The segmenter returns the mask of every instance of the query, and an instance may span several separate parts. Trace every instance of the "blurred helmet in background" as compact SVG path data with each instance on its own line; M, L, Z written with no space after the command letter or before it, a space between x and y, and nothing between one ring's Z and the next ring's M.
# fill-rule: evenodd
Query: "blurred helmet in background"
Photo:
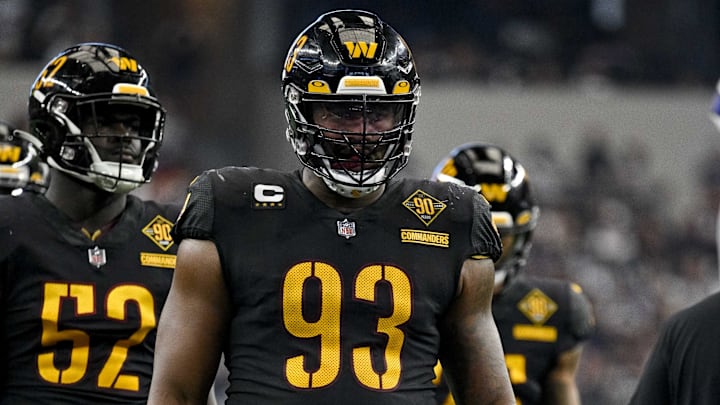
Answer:
M47 166L40 158L38 152L30 142L19 135L18 131L11 125L5 122L0 122L0 194L20 194L24 189L43 193L47 188L49 177L49 170Z
M480 192L491 205L492 219L498 230L503 242L503 254L496 264L496 285L508 284L525 266L532 243L532 238L539 214L539 208L530 186L527 174L523 166L505 150L497 146L480 143L468 143L453 149L435 168L432 175L433 181L450 182L469 186Z

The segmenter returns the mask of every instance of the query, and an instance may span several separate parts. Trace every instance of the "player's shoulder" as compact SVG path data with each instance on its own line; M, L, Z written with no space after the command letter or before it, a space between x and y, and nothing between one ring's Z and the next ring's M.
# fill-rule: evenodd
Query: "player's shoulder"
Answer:
M398 199L402 206L407 208L416 207L431 207L441 217L449 219L454 222L470 223L469 218L476 219L483 208L489 217L489 205L483 205L485 202L478 192L469 187L450 183L438 182L426 179L406 177L393 182L386 192L393 195L392 199Z
M251 166L225 166L225 167L207 170L202 173L200 177L214 178L218 181L225 182L240 179L249 178L253 179L262 178L283 178L289 175L291 172L268 168L263 168Z
M537 288L560 293L572 292L576 294L585 295L584 291L580 284L574 281L558 278L524 274L517 279L533 288Z
M451 183L434 181L426 179L411 178L407 177L396 181L394 188L390 189L392 193L408 199L425 198L441 202L452 209L464 206L470 208L481 206L485 203L487 210L490 207L478 191L468 186Z
M17 205L17 202L18 198L10 195L0 195L0 207L3 211L7 211L7 209L16 205Z
M227 166L221 168L206 170L198 176L191 182L191 186L196 185L196 187L209 186L216 188L221 188L225 187L236 188L263 182L285 182L294 175L294 172L290 172L273 169L248 166Z
M0 206L7 206L20 205L25 204L28 200L34 193L29 192L25 192L18 195L0 194Z
M137 211L139 215L155 217L156 216L160 216L172 222L176 219L180 212L182 205L178 202L160 202L153 200L142 199L133 195L128 195L128 207Z
M25 192L17 196L9 195L0 195L0 223L5 223L23 220L28 212L34 209L35 205L34 200L40 196L32 192Z
M282 202L286 197L288 190L302 187L300 171L285 171L245 166L229 166L205 171L190 183L186 206L193 207L193 211L211 212L218 208L233 210L237 208L250 206L254 204L277 204Z
M477 190L469 186L447 182L440 182L427 179L414 178L408 177L400 180L400 182L403 187L420 189L445 195L462 196L471 196L476 194L480 195Z
M535 294L540 294L558 302L565 302L570 306L589 306L589 299L581 286L576 282L564 279L548 277L535 276L524 273L519 276L512 282L511 287L518 294L523 294L531 292Z
M523 291L524 297L532 296L534 301L545 301L555 303L558 313L562 313L568 320L569 330L579 340L583 340L593 333L595 326L595 320L593 307L588 297L577 282L564 279L548 277L532 276L523 273L512 282Z
M688 329L690 324L701 325L705 324L708 320L708 314L713 314L720 313L720 291L711 294L697 302L678 311L668 318L666 322L667 326L683 329L683 328Z

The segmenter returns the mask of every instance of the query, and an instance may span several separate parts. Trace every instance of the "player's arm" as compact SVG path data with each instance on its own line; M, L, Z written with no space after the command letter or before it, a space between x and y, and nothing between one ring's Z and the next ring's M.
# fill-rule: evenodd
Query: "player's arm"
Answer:
M208 401L208 395L218 368L222 346L226 332L229 310L229 298L222 274L220 261L216 246L212 241L190 239L183 239L178 249L176 267L170 292L159 322L153 374L148 405L194 404L203 405Z
M550 372L545 382L544 395L544 403L555 405L580 405L581 402L578 388L576 382L576 373L579 365L582 352L582 345L578 345L571 349L561 353L558 357L556 366Z
M582 341L587 340L595 331L595 318L593 312L592 305L580 286L574 282L568 284L570 319L569 332L575 339L575 345L561 353L556 360L556 365L550 372L543 383L544 404L577 405L581 404L579 392L576 381L576 374L579 367L582 350Z
M454 302L441 323L441 336L440 359L456 404L516 404L505 363L500 339L491 311L492 292L494 281L494 265L490 259L468 259L463 263L457 295Z

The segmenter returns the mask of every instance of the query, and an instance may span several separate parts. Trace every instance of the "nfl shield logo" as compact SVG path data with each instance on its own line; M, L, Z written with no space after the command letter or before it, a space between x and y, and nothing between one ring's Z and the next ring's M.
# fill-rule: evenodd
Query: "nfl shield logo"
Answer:
M106 254L105 250L100 248L96 246L95 248L88 249L88 257L89 263L97 268L99 268L105 264L106 264Z
M346 238L347 239L356 236L356 226L355 222L352 222L347 219L341 221L337 221L337 229L338 235Z

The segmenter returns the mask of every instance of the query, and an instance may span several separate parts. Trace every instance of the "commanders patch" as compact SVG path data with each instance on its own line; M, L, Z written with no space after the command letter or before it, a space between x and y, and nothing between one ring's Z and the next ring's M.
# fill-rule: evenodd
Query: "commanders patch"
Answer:
M148 266L174 269L176 264L176 255L170 254L151 253L147 252L140 252L140 262L142 266Z
M253 184L252 207L255 209L285 209L285 192L284 188L278 185L268 184L258 184Z
M447 248L449 247L449 242L450 236L448 233L434 232L422 230L406 229L401 229L400 231L401 243L411 243Z
M429 226L447 206L446 204L434 197L419 189L418 189L403 202L403 206L413 213L415 215L427 226Z
M534 287L518 304L517 307L534 325L542 325L557 311L558 307L554 301L540 290Z
M167 251L174 243L170 233L173 226L173 223L160 215L157 215L153 220L142 229L143 234L146 236L164 251Z

